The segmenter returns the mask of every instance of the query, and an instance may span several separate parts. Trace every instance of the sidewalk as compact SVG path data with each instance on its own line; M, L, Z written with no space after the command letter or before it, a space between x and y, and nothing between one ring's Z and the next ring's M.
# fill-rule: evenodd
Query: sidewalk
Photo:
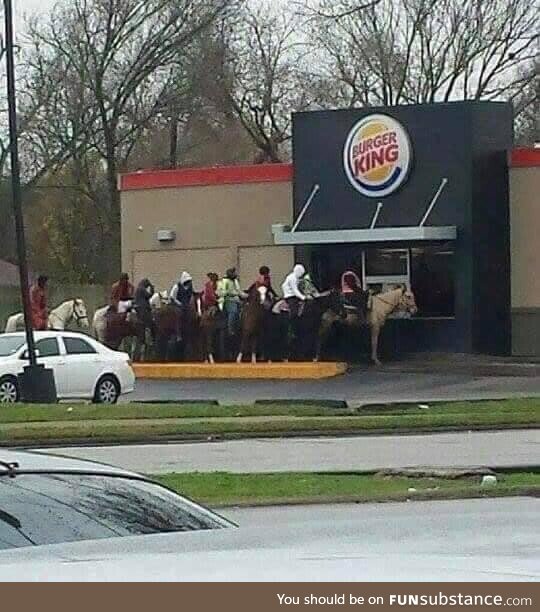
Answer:
M499 357L495 356L452 353L417 353L398 356L399 360L387 362L384 366L384 371L419 373L436 373L477 376L540 377L540 358L510 357Z

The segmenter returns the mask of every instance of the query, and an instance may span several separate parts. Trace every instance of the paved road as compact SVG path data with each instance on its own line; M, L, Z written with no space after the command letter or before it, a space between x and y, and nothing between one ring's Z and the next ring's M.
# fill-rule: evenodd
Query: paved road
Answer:
M520 397L540 396L540 377L479 377L460 375L406 373L358 369L344 376L321 381L245 381L239 380L137 381L136 393L126 398L131 401L144 400L217 400L223 403L249 403L259 399L324 399L345 400L355 404L378 402L456 400L467 399L495 399L513 396Z
M442 467L487 466L492 467L540 464L540 430L522 430L520 431L484 432L399 436L371 436L340 438L259 439L221 442L100 447L67 448L44 451L109 463L123 468L146 473L206 471L255 472L284 471L339 471L421 466Z

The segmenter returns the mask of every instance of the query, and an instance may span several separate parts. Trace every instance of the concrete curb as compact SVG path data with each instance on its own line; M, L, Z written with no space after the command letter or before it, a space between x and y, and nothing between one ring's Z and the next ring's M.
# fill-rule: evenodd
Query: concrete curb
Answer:
M156 380L211 379L276 380L313 380L330 378L345 374L348 368L347 363L335 362L321 362L317 363L305 362L291 362L289 363L267 363L253 364L219 363L214 365L202 363L137 363L132 366L138 379Z

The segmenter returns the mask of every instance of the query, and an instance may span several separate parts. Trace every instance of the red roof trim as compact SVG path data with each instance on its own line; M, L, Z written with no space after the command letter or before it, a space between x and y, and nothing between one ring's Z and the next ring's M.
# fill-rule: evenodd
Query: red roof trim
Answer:
M168 170L143 171L119 175L119 187L120 191L195 186L206 186L230 184L273 182L290 182L293 178L293 164L259 164L261 165L237 166L224 166L204 168L192 168Z
M526 167L540 167L540 148L517 148L512 150L510 156L510 166L515 168Z

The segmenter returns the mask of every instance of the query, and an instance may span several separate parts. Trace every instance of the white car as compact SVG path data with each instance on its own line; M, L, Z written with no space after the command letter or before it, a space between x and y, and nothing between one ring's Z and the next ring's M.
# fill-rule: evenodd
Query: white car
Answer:
M132 392L134 388L135 377L128 354L111 350L92 338L79 333L47 331L34 333L35 338L38 363L53 370L58 399L89 399L96 403L114 404L122 394ZM25 333L8 333L0 335L0 403L10 403L18 401L20 397L17 377L28 363Z

